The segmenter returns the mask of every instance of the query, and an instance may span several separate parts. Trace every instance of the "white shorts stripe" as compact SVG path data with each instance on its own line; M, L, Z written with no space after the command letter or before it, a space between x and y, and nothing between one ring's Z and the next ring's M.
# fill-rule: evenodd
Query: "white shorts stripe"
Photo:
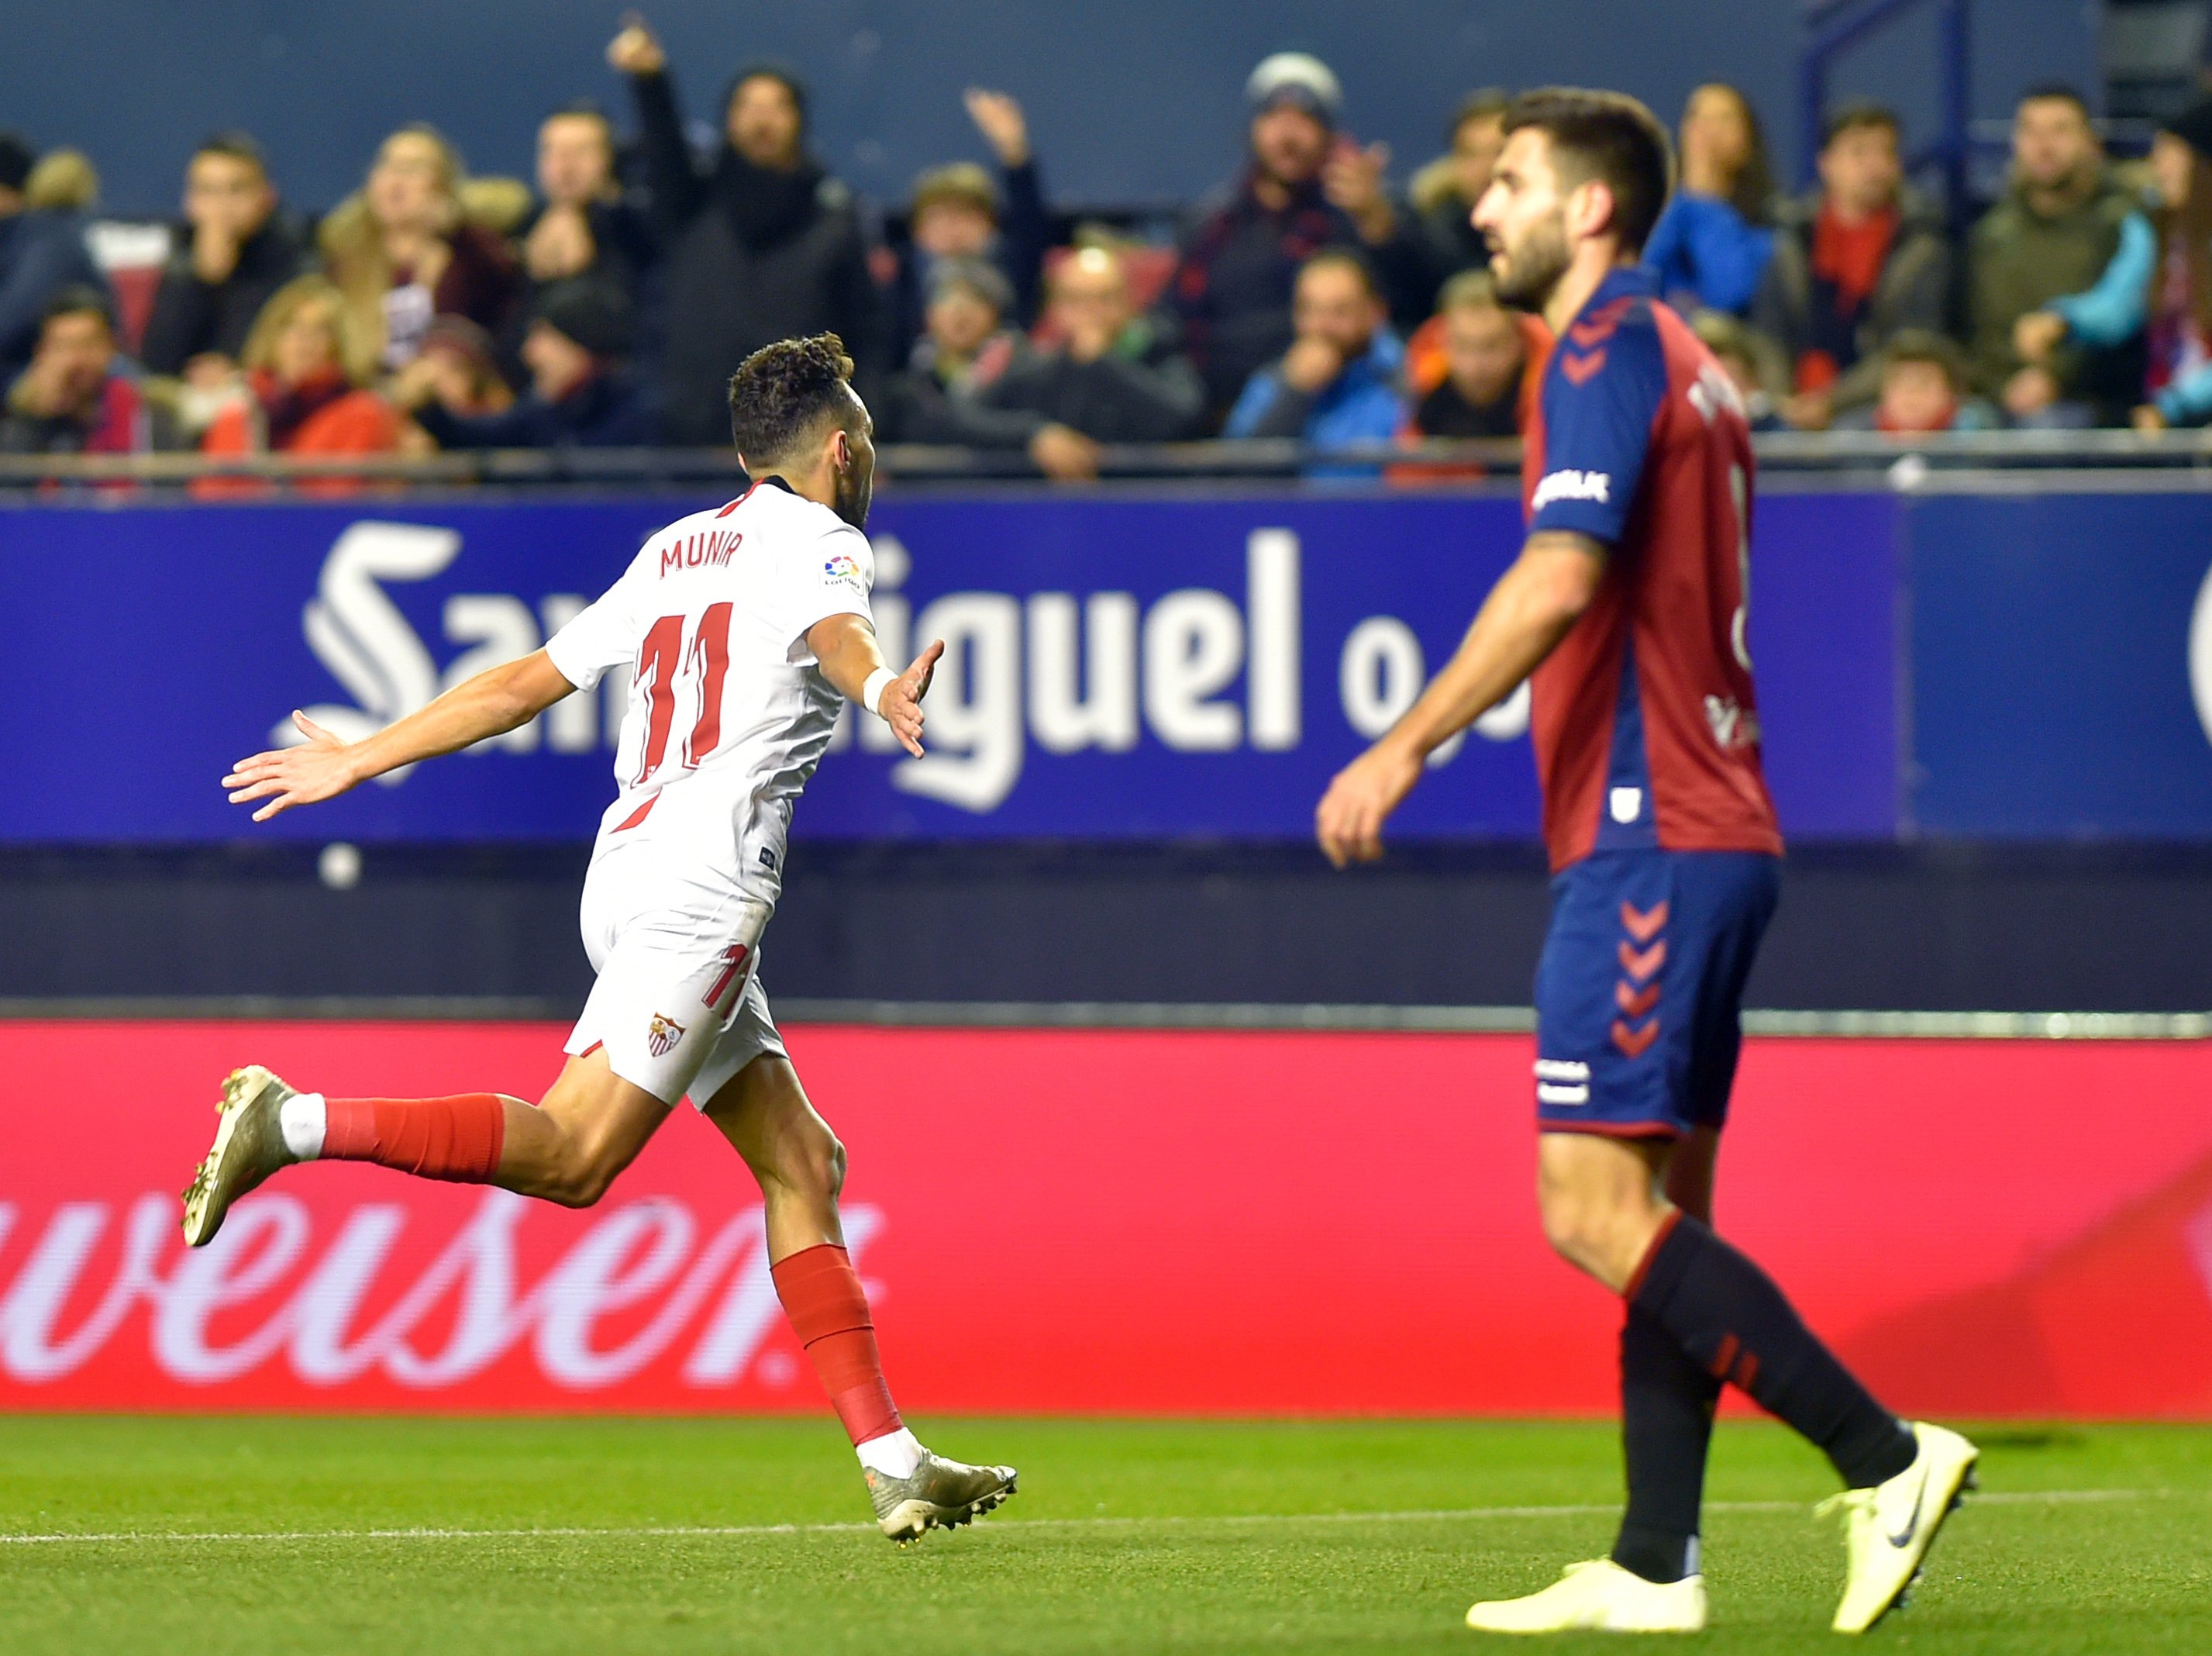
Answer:
M1569 1086L1540 1082L1536 1090L1539 1102L1544 1104L1565 1105L1583 1105L1589 1102L1589 1090L1587 1085Z
M1586 1082L1589 1078L1589 1070L1587 1062L1539 1058L1534 1064L1534 1075L1539 1081L1565 1082Z

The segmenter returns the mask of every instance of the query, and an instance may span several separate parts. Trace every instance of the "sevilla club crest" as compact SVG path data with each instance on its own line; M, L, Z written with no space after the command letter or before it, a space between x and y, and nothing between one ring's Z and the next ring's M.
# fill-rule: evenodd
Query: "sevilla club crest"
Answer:
M674 1049L685 1032L684 1026L657 1012L652 1018L647 1032L647 1049L655 1058L665 1056Z

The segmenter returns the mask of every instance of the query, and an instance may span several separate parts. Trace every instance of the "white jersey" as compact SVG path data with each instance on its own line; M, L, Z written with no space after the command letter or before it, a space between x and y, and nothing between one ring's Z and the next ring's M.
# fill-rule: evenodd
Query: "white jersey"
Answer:
M650 864L684 885L738 889L775 900L792 804L812 774L831 737L842 698L823 676L805 636L818 621L843 613L867 618L874 563L866 538L833 513L770 479L726 506L683 518L654 534L616 584L550 639L545 648L556 670L580 691L590 691L610 669L629 673L627 709L615 764L618 796L602 818L593 861L620 847L649 843L658 850Z

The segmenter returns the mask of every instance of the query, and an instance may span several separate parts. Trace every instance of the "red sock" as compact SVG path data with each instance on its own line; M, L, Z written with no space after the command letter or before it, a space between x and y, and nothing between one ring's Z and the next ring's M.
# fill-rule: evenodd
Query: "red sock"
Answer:
M825 1243L794 1253L772 1266L772 1276L781 1303L853 1444L858 1446L900 1429L902 1423L884 1381L865 1293L844 1246Z
M487 1183L498 1168L504 1140L504 1099L497 1094L479 1093L432 1099L326 1099L323 1158L370 1160L422 1177L468 1183Z

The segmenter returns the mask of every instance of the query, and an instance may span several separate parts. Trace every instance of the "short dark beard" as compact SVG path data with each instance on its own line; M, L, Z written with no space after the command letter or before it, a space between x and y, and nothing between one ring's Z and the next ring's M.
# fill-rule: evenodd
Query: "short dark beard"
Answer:
M864 531L872 502L872 472L867 478L856 484L852 481L850 472L838 474L836 486L836 499L833 509L841 519L857 530Z
M1555 214L1552 220L1530 230L1516 254L1510 258L1502 271L1493 261L1492 271L1496 294L1504 303L1540 313L1572 262L1564 232L1563 214Z

